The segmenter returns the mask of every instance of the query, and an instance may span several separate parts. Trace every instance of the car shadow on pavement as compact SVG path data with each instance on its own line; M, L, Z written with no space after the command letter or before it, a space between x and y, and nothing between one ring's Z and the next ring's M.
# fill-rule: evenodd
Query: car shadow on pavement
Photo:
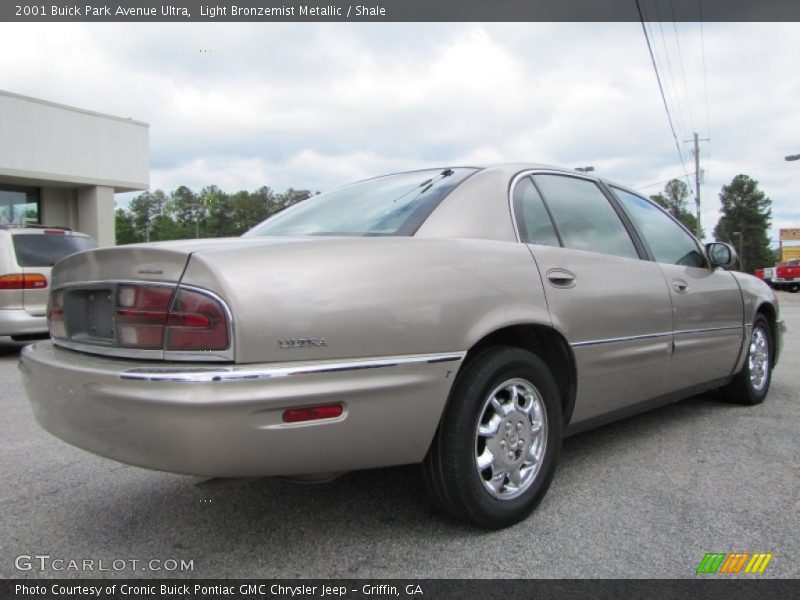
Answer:
M10 357L14 355L18 355L21 350L26 344L26 342L15 342L9 337L4 337L0 336L0 358Z

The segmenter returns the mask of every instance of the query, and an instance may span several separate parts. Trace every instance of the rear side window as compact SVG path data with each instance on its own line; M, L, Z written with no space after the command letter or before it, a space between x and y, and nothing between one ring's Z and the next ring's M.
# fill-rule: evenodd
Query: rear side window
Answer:
M632 258L639 258L637 251L623 223L607 198L594 182L579 178L559 175L539 174L533 178L554 218L565 247L574 249Z
M80 251L97 248L96 242L90 238L82 236L38 234L17 234L12 236L18 265L22 267L46 267L54 265L60 259L70 254Z
M521 241L525 243L553 246L560 245L554 226L540 195L529 177L525 177L516 184L514 191L514 205L515 217Z
M656 261L662 263L696 267L705 267L706 263L696 241L664 212L643 198L618 188L612 188L615 194L641 233L650 249Z

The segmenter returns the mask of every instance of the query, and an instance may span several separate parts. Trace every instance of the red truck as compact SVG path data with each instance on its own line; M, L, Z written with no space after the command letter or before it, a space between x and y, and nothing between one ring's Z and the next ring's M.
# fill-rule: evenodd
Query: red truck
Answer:
M800 259L793 259L778 265L775 270L775 275L772 281L772 286L777 289L786 290L793 293L800 291Z

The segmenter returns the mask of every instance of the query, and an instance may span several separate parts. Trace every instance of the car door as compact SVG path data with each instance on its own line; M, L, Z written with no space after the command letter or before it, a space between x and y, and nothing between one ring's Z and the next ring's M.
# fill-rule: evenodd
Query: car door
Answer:
M589 178L537 172L516 177L513 189L514 218L521 240L528 244L542 277L549 311L555 327L564 334L574 350L578 381L573 423L625 408L665 393L672 327L670 297L663 275L655 263L641 258L643 251L632 239L620 215L596 182Z
M664 211L649 201L625 190L613 187L613 191L638 230L645 245L663 273L669 287L673 312L674 346L669 373L671 388L675 391L703 384L729 376L734 368L744 339L743 300L738 284L730 272L710 267L698 242L680 225Z

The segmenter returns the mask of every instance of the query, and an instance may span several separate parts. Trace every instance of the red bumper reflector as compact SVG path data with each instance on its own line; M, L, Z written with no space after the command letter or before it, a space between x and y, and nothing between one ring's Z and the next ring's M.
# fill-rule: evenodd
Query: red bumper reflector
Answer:
M330 419L338 417L343 414L343 406L340 404L330 404L328 405L323 405L285 410L283 414L283 421L287 423L292 423L324 419Z

